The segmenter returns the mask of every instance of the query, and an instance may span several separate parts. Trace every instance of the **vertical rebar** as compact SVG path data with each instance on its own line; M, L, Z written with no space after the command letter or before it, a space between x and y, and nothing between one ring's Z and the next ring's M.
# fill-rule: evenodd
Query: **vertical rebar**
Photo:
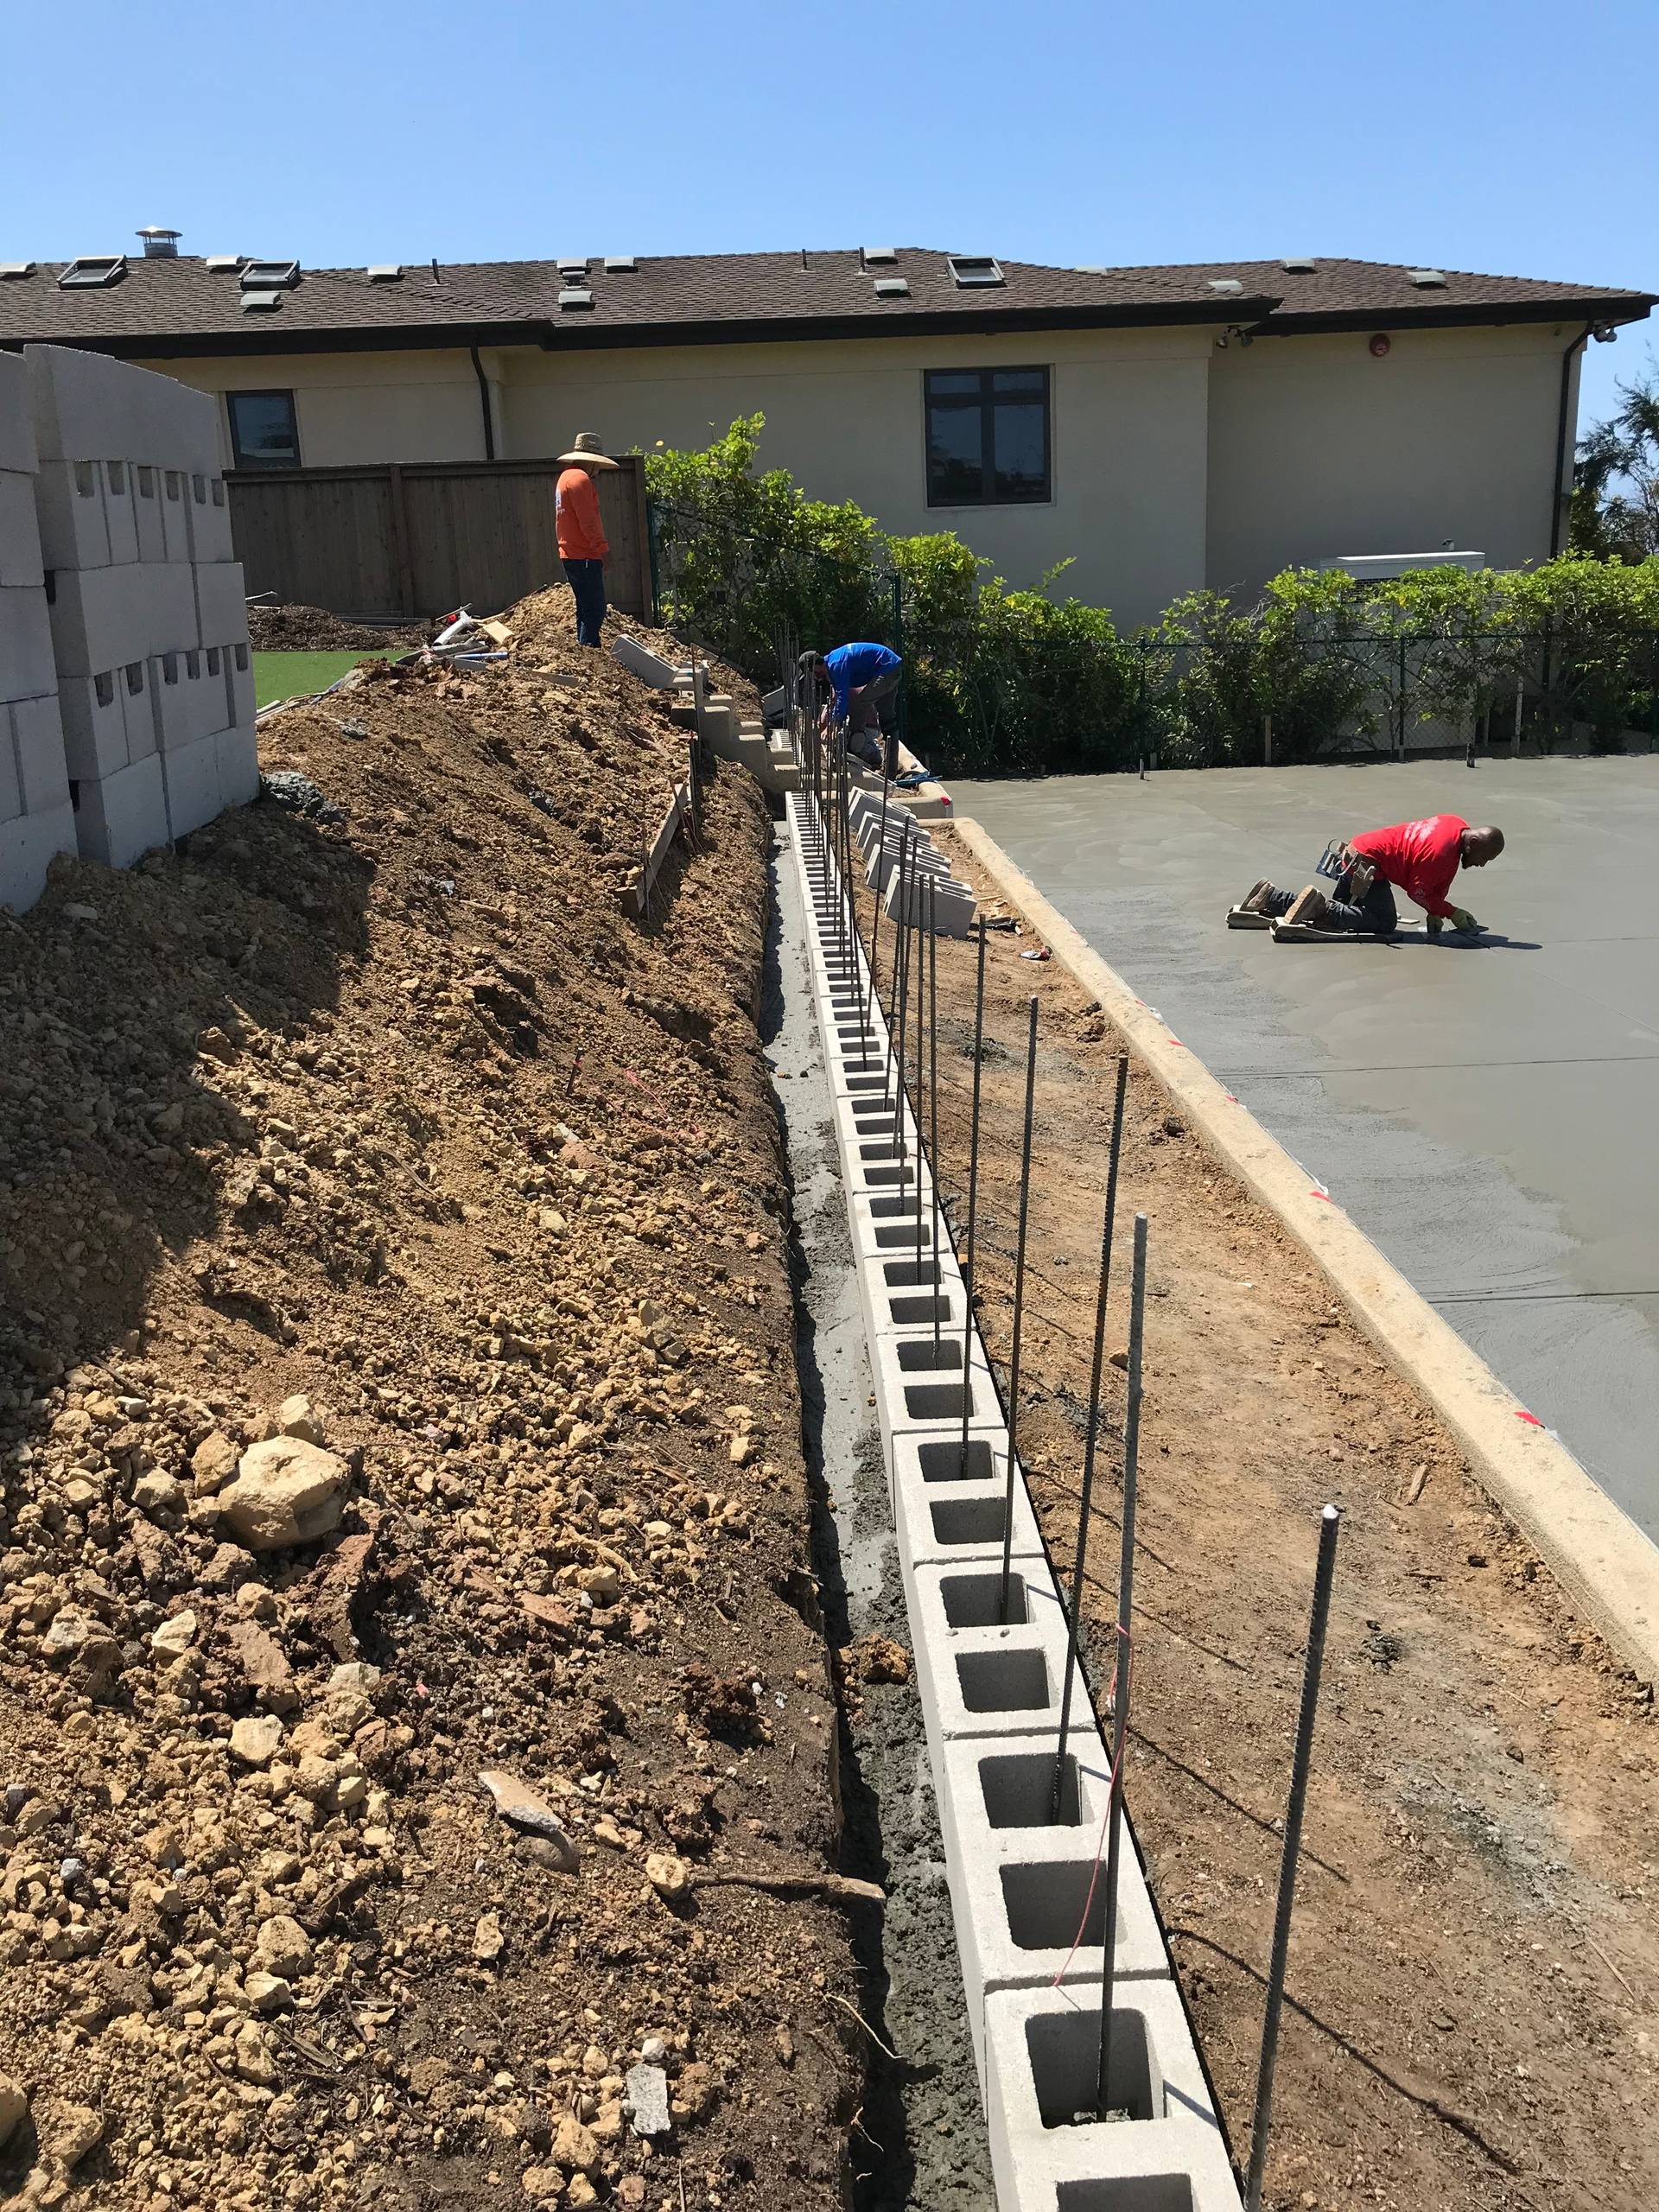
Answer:
M999 1610L999 1618L1006 1624L1009 1598L1020 1377L1022 1338L1024 1281L1026 1262L1039 1007L1035 994L1029 1000L1027 1062L1026 1085L1007 1418L1007 1462L1005 1502L1005 1522Z
M941 1366L941 1320L939 1309L943 1293L943 1277L939 1264L942 1248L942 1227L939 1188L938 1034L937 998L938 944L937 924L937 876L929 877L928 914L930 956L930 1172L932 1196L932 1247L937 1280L933 1297L934 1368ZM971 1402L971 1377L967 1362L963 1365L964 1405Z
M963 1366L964 1377L970 1373L974 1328L972 1287L976 1263L975 1249L980 1133L981 1077L987 933L982 920L977 955L972 1097L970 1118L969 1195L964 1263L962 1274L964 1299L963 1329ZM966 1479L971 1397L964 1392L962 1420L959 1479ZM936 1313L942 1293L942 1285L935 1285Z
M884 769L882 796L879 832L875 848L877 863L872 915L868 991L866 1011L867 1022L872 1018L875 1000L876 981L876 963L881 893L880 859L885 851L887 819L891 774L890 767Z
M914 1223L914 1235L918 1284L922 1281L923 1244L923 1170L925 1155L925 1120L926 1064L925 1053L927 1027L926 985L929 970L929 944L925 928L927 887L931 879L918 876L913 887L917 906L916 977L915 1082L915 1113L917 1133ZM938 1287L936 1281L933 1293L937 1298Z
M1302 1824L1340 1517L1339 1508L1329 1503L1323 1509L1316 1573L1282 1850L1254 2117L1246 2203L1247 2212L1259 2212L1270 2126L1274 2078Z
M905 1053L911 949L907 910L911 842L907 822L897 874L898 897L895 907L896 942L896 995L898 1016L895 1050L896 1087L893 1105L893 1143L901 1168L899 1189L903 1192L903 1169L908 1156L903 1123L906 1093Z
M1133 1583L1138 1483L1138 1451L1142 1388L1142 1357L1147 1224L1145 1214L1136 1214L1135 1224L1124 1449L1124 1462L1111 1769L1109 1787L1109 1832L1103 1906L1103 1951L1100 2050L1096 2109L1103 2120L1109 2111L1111 2044L1119 1867L1121 1853L1123 1775L1133 1667Z
M1086 1554L1094 1477L1116 1194L1128 1071L1128 1055L1119 1055L1101 1246L1090 1397L1070 1609L1067 1660L1064 1680L1052 1791L1052 1817L1058 1821L1063 1796L1065 1754L1080 1630Z

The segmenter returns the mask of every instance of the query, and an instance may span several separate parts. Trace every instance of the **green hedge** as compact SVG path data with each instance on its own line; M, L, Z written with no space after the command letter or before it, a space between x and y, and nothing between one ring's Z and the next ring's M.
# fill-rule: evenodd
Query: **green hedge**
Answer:
M1154 751L1166 766L1259 763L1270 717L1274 760L1290 761L1382 743L1402 726L1431 720L1458 729L1484 715L1507 734L1518 688L1529 728L1548 741L1586 724L1596 744L1612 749L1626 729L1655 730L1659 710L1659 559L1624 566L1576 554L1521 572L1423 569L1384 584L1360 586L1342 572L1285 571L1247 608L1204 590L1175 601L1157 623L1125 635L1106 611L1057 591L1065 563L1034 590L1013 590L952 533L892 537L855 505L810 500L784 470L757 471L762 416L740 418L704 452L659 451L645 458L663 619L768 683L775 679L779 632L819 647L869 636L903 645L910 734L941 772L1057 772L1124 768ZM894 635L896 577L903 638Z

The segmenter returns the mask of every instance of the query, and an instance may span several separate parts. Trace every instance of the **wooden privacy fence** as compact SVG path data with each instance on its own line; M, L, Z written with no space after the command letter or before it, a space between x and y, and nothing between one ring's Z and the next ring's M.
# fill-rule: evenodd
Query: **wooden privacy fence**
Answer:
M489 613L563 579L554 524L557 461L547 459L233 471L227 475L234 545L250 594L273 592L283 603L315 605L342 615L427 618L463 605ZM605 573L609 602L622 612L651 620L652 594L643 460L629 455L598 475L602 522L611 548Z

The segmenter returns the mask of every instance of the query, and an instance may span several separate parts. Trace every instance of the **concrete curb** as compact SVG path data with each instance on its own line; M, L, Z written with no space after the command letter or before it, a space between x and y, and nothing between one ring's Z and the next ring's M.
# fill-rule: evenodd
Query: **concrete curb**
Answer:
M967 850L1082 984L1220 1158L1307 1252L1397 1372L1417 1388L1458 1439L1488 1495L1513 1519L1608 1643L1646 1681L1659 1681L1659 1548L1605 1495L1581 1465L1391 1264L1308 1172L1269 1135L1052 906L976 822L959 818L952 826Z

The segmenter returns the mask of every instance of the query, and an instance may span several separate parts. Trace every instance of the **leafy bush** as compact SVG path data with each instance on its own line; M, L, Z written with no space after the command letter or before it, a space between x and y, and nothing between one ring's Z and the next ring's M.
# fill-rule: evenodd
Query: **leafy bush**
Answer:
M765 679L772 676L779 627L822 649L849 639L888 639L906 653L909 731L941 772L1078 772L1127 767L1153 751L1169 766L1260 763L1269 716L1275 760L1296 761L1381 744L1416 721L1460 728L1521 697L1546 743L1586 723L1597 745L1616 747L1627 727L1654 728L1659 711L1659 556L1625 565L1574 554L1513 574L1434 567L1364 586L1339 571L1286 570L1247 608L1206 590L1184 594L1154 626L1124 637L1104 610L1056 593L1059 569L1034 590L1013 590L952 533L891 537L854 505L809 500L784 470L755 473L762 416L742 417L703 453L661 453L646 458L664 620ZM894 635L893 578L902 599L903 638Z

